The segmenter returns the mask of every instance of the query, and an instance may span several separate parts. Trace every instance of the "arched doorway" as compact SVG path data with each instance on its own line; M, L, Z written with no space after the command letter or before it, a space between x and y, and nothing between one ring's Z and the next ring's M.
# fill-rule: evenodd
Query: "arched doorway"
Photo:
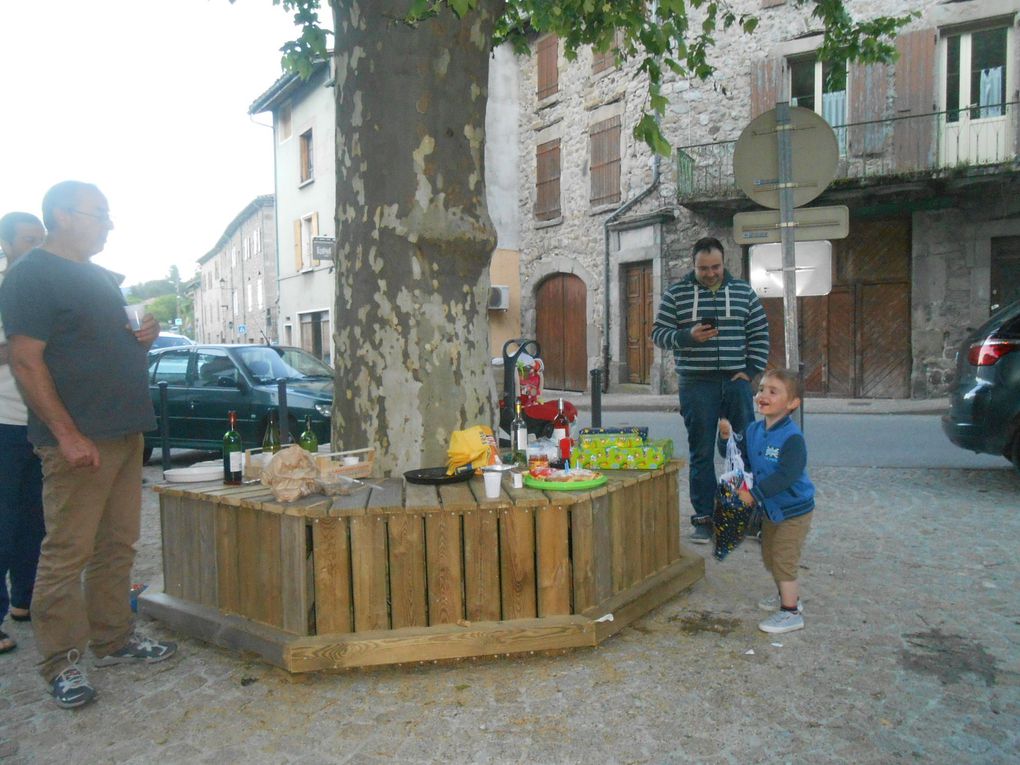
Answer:
M545 367L544 386L556 390L585 391L587 381L587 356L586 333L587 323L586 290L584 282L574 274L556 273L547 278L539 285L536 295L536 338L540 344Z

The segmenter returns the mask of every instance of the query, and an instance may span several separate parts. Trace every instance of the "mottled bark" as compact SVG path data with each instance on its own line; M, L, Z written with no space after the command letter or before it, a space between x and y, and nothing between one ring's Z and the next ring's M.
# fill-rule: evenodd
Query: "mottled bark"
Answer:
M332 0L336 38L337 205L336 388L333 415L333 442L348 448L375 444L385 474L444 463L451 432L469 425L494 421L486 305L489 260L496 240L485 206L483 146L490 36L503 2L480 2L478 11L459 21L449 10L413 29L393 20L406 14L410 0Z

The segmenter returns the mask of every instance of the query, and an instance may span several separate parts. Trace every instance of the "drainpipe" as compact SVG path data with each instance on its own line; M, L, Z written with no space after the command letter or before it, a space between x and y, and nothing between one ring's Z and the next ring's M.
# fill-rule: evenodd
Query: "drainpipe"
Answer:
M603 224L604 233L603 316L603 350L602 355L603 377L602 384L603 392L608 392L609 382L610 346L610 311L609 300L610 278L610 253L609 228L611 224L650 194L658 186L660 178L660 164L661 156L657 153L653 153L652 165L653 173L650 184L629 200L611 212Z

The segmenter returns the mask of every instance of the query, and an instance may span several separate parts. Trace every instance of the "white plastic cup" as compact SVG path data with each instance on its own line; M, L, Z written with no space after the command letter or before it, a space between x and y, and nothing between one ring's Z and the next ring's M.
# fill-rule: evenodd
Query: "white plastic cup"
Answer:
M358 464L360 460L357 456L344 456L342 459L342 464L345 466L350 466Z
M498 471L483 471L483 475L486 499L496 499L500 498L501 488L502 473Z
M140 330L145 311L143 304L131 304L124 307L125 313L129 324L132 330L135 331Z

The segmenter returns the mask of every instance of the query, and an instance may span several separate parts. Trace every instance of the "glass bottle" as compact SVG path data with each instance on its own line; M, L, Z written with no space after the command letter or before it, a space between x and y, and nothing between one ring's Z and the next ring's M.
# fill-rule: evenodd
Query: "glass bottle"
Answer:
M242 456L243 448L241 436L236 429L237 412L232 410L228 412L228 428L223 437L223 469L225 485L242 485Z
M564 413L564 407L563 398L558 399L558 410L553 422L553 440L558 446L562 439L570 438L570 424Z
M310 414L305 417L305 430L300 434L299 441L300 448L312 453L317 453L319 444L317 437L312 428Z
M263 454L272 454L278 452L282 447L279 426L277 410L273 409L269 413L269 418L262 444Z
M510 432L511 448L511 463L524 468L527 464L527 426L521 412L521 405L519 400L515 404L515 417L511 424Z

